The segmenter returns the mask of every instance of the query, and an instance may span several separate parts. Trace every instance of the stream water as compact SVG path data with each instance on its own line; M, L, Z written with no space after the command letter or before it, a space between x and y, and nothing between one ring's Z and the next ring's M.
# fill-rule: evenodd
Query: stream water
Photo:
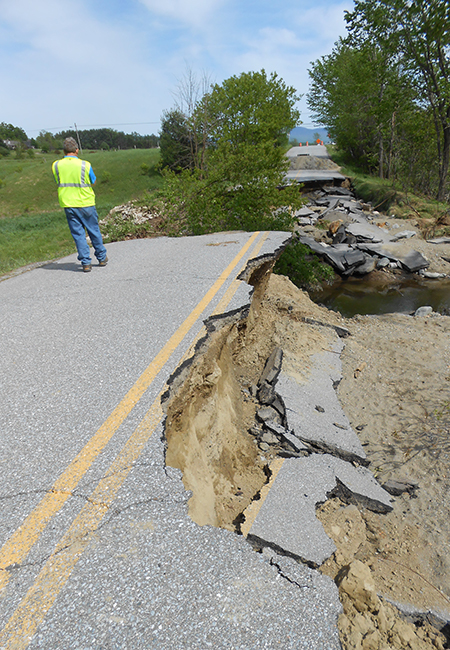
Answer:
M444 314L450 314L450 279L432 280L410 275L399 275L394 282L387 283L378 277L340 279L334 284L318 292L313 292L309 294L313 301L324 305L328 308L339 312L346 317L351 317L357 314L379 314L396 312L411 313L421 306L431 306L434 311Z

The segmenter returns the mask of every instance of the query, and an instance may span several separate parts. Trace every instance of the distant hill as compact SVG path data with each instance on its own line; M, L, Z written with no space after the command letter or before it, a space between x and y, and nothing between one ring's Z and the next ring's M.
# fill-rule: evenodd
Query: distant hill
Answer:
M322 127L318 127L313 129L309 129L301 126L296 127L290 132L289 137L291 139L295 139L299 142L303 143L308 142L311 144L318 138L314 135L318 133L321 140L326 144L331 141L328 135L328 130Z

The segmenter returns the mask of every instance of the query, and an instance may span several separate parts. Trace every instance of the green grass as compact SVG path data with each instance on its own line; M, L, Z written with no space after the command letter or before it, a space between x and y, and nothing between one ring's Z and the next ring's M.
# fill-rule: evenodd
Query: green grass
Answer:
M76 251L66 222L64 212L59 206L56 187L51 170L51 163L63 155L36 153L34 158L16 159L14 154L0 159L0 275L17 268L31 263L57 258ZM159 161L159 149L136 150L90 152L85 151L81 157L90 161L97 177L95 188L97 210L100 218L104 217L112 207L133 199L141 198L146 193L162 187L163 179L155 167Z
M76 251L63 211L59 210L39 215L29 215L0 219L0 274L4 274L12 270L28 264L64 256Z

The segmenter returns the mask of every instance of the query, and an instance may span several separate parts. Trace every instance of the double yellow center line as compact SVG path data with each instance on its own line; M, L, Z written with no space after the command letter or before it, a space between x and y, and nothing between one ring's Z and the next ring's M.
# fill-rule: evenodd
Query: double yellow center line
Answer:
M68 579L75 565L81 556L128 474L162 417L160 402L160 393L147 413L92 494L88 501L58 544L27 593L0 634L0 647L17 650L27 647L33 635ZM84 475L151 384L161 369L255 241L260 233L256 232L249 239L206 294L145 370L134 385L95 434L56 481L51 490L28 516L0 551L0 591L6 588L11 570L19 568L51 519L63 506ZM222 312L239 285L239 281L233 281L214 312ZM251 253L256 256L267 236L267 232Z

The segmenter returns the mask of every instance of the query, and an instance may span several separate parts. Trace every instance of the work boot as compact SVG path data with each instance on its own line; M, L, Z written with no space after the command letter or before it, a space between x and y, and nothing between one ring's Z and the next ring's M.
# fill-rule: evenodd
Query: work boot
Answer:
M108 261L108 257L106 256L103 260L99 261L98 266L103 267L101 266L106 266L106 265Z
M88 273L86 272L91 272L92 268L92 265L90 264L86 265L84 265L82 266L83 270L83 272Z

